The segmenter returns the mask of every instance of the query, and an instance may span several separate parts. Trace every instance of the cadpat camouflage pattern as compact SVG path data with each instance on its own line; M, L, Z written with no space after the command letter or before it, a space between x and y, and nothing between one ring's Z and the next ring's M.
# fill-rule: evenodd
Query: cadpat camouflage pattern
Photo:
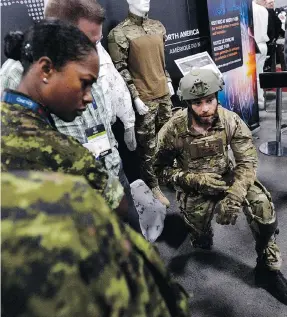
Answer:
M187 297L183 289L171 280L154 248L142 237L118 220L117 216L108 208L104 200L92 190L84 178L54 173L17 171L12 173L2 173L2 314L6 317L60 317L143 316L163 317L168 316L189 316Z
M123 189L117 178L109 177L101 163L96 161L93 155L81 145L78 141L59 132L50 125L38 114L24 108L18 104L12 105L1 102L1 130L2 134L1 143L1 163L1 167L2 171L22 169L23 170L55 171L76 175L85 176L93 188L103 195L112 209L117 209L123 196Z

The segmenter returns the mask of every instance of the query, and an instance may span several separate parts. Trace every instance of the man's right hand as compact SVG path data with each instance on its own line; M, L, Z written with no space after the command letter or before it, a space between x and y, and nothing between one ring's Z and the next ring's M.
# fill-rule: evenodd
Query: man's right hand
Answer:
M135 106L139 115L144 115L148 113L149 111L149 109L140 98L136 98L134 101Z
M209 195L216 195L224 192L229 188L223 180L221 175L214 173L184 173L178 176L179 183L184 184L185 186L195 190L202 194Z
M224 192L230 187L226 186L226 182L222 180L222 176L218 174L214 173L201 173L197 174L193 174L193 181L195 184L196 188L200 193L210 195L216 195L220 193Z

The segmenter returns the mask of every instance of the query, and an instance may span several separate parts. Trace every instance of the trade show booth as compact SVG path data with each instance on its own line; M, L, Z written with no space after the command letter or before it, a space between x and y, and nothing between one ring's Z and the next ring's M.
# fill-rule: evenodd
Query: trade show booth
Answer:
M220 93L220 100L223 106L239 114L252 130L259 126L259 119L257 102L256 77L255 46L253 35L252 0L206 0L172 0L165 3L158 1L151 1L150 18L158 20L165 26L167 35L165 44L166 68L170 74L175 91L177 90L179 81L183 75L175 61L207 51L222 74L225 82L224 91ZM3 47L3 37L8 30L25 29L32 21L36 22L43 18L44 1L24 0L20 2L3 0L1 4L2 26L2 49ZM126 0L99 0L99 2L106 10L107 19L104 26L103 46L107 47L107 36L110 30L126 17L128 10L128 6ZM172 99L174 106L179 106L180 102L175 94ZM2 50L2 63L6 60Z

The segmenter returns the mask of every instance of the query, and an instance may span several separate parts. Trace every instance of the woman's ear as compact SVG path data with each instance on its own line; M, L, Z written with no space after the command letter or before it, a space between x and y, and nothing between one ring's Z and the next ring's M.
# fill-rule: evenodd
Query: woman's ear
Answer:
M38 61L38 65L40 69L41 78L44 83L47 84L48 84L49 80L55 71L54 65L49 57L43 56L45 57L41 57Z

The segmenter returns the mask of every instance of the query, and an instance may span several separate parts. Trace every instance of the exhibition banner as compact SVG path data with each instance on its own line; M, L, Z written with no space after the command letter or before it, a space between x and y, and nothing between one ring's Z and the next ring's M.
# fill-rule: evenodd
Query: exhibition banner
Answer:
M256 63L255 42L253 36L253 27L252 0L207 0L210 30L212 53L213 58L216 64L223 74L225 85L224 89L219 95L220 101L223 106L239 114L242 119L247 123L251 130L256 129L259 125L259 118L257 94L256 69Z
M220 71L225 72L243 66L242 45L241 30L240 15L240 11L221 15L220 18L216 17L209 21L210 26L210 30L212 50L215 62L220 70Z

